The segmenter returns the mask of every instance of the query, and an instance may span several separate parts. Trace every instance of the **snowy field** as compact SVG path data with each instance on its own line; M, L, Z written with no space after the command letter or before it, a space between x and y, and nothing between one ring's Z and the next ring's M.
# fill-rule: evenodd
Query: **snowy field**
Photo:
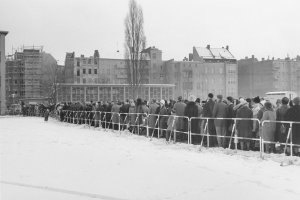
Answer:
M261 160L257 152L239 152L235 155L233 152L216 148L199 151L199 147L185 144L172 144L166 145L163 139L150 141L145 137L132 135L127 133L120 134L109 131L102 131L87 127L63 123L51 119L47 124L41 118L29 117L25 118L19 117L12 118L0 118L0 200L18 200L22 199L35 200L71 200L98 199L117 200L126 199L143 200L174 199L178 200L199 199L233 199L254 200L266 198L271 199L279 199L300 200L300 172L299 159L292 165L281 167L282 155L267 155L265 159Z

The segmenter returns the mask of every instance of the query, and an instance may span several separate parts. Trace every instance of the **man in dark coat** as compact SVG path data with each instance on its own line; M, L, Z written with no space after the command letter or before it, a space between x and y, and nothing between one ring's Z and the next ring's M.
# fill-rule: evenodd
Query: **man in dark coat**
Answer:
M206 118L211 118L213 115L213 110L215 102L214 103L213 96L215 96L211 93L208 94L208 99L206 103L204 104L203 109L203 117ZM215 122L211 119L209 119L208 122L208 131L210 135L216 135L214 123ZM216 138L214 137L210 137L209 140L210 141L209 145L211 146L215 146L217 143Z
M237 120L236 125L237 133L239 137L242 137L251 138L252 136L253 121L249 120ZM236 118L248 118L250 119L253 118L253 113L251 109L249 108L248 104L249 103L244 100L242 102L241 100L241 105L237 110ZM250 140L246 140L248 139L244 140L240 140L241 150L244 150L244 144L246 144L246 147L249 152L250 148Z
M281 123L276 123L276 127L275 140L277 142L284 143L286 142L287 132L287 124ZM286 113L289 108L288 106L289 100L287 97L283 97L281 101L281 105L276 111L276 121L284 121ZM280 152L282 149L283 148L280 148Z
M226 136L226 120L219 119L215 119L214 121L216 132L218 137L217 138L218 146L221 147L225 148L225 138L221 136ZM221 100L223 100L223 96L221 95L217 95L217 99L218 99L214 106L213 111L213 117L216 118L226 118L227 116L227 105Z
M185 108L184 115L185 116L189 118L194 117L198 117L199 113L198 106L197 107L195 100L196 102L196 97L192 95L189 98L189 102L187 104ZM199 126L199 120L191 120L191 123L190 128L191 133L200 133ZM192 138L192 142L195 143L199 142L199 137L195 135ZM185 120L185 130L188 130L188 122L189 121Z
M173 109L175 112L176 116L184 116L184 113L186 105L182 100L182 98L180 95L178 98L178 102L174 104L174 108ZM176 129L178 131L184 131L184 121L182 117L178 117L178 119Z
M297 97L293 99L293 106L287 110L285 118L286 121L291 121L300 122L300 97ZM292 127L292 140L293 144L295 144L300 145L300 124L294 124ZM295 151L299 156L300 153L300 151L299 147L294 147Z

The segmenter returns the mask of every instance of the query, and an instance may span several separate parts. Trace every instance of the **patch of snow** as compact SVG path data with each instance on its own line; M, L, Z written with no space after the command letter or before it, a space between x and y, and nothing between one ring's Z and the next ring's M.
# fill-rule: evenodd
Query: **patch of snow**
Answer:
M164 139L150 139L143 136L138 136L123 132L122 133L102 130L72 124L62 123L52 119L48 122L44 122L43 118L31 117L16 117L12 118L0 118L0 184L1 200L22 199L87 199L91 198L106 199L181 199L252 199L272 198L277 199L300 199L300 189L298 185L300 177L299 159L294 157L296 165L290 165L282 168L279 164L283 159L282 155L268 154L263 161L259 157L259 152L248 152L227 150L218 148L203 148L199 152L199 146L178 143L166 145Z

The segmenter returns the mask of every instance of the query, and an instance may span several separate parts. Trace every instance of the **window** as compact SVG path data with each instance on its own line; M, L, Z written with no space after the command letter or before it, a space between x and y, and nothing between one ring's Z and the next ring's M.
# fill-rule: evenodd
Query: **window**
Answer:
M80 62L81 61L77 60L77 66L80 66Z
M97 69L94 69L94 74L97 74Z
M153 53L152 56L153 59L156 59L156 53Z
M88 69L88 73L91 74L91 69Z
M77 70L77 76L80 76L80 70Z
M88 64L91 64L91 59L88 59Z
M83 83L86 83L86 79L84 77L83 79Z
M83 74L86 74L86 69L83 69Z
M17 80L15 80L15 84L17 84Z

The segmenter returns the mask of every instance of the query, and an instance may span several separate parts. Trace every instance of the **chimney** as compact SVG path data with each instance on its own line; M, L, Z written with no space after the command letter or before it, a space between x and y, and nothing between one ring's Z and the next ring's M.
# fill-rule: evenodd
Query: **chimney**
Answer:
M252 59L256 58L254 57L256 56L252 55Z
M210 45L208 44L206 48L209 49L210 49Z
M100 51L96 50L94 52L94 58L99 58L100 57L99 52Z
M229 50L229 46L227 44L226 46L226 50Z
M85 55L81 54L81 58L84 58L84 56Z
M245 59L248 59L248 56L246 56Z
M191 53L189 53L189 61L193 61L193 54Z
M274 60L274 57L272 57L272 60Z
M262 58L262 61L265 61L265 58Z

